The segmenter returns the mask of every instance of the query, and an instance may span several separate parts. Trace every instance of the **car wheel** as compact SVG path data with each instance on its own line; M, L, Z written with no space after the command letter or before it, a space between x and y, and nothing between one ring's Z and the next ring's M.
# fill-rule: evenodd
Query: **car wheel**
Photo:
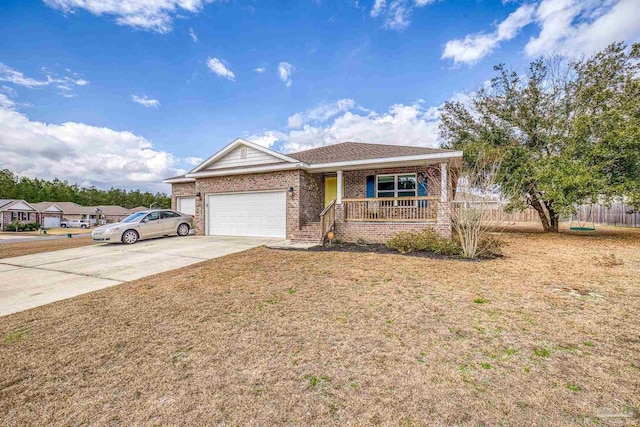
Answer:
M133 244L137 242L139 238L139 236L137 232L133 230L128 230L123 234L122 238L122 242L125 244Z
M61 224L61 228L65 228L68 226L65 224Z
M81 224L81 228L83 229L86 229L87 227L87 226L83 224L82 226Z
M189 225L188 225L184 223L182 224L180 224L177 230L177 235L180 236L187 236L189 233L189 229L190 231Z

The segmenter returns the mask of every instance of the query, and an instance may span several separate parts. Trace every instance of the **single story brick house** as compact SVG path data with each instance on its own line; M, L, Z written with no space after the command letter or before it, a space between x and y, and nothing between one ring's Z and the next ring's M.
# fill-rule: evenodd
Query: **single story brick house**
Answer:
M435 148L346 142L294 153L284 154L238 138L185 175L169 178L163 181L172 185L172 209L194 215L197 235L273 237L302 241L321 242L331 230L337 238L348 241L384 242L400 231L431 227L443 236L451 236L451 201L455 192L456 179L462 160L462 152Z
M130 215L132 210L116 205L83 206L73 202L41 202L36 204L42 213L54 207L60 210L62 214L61 218L68 220L76 219L88 221L92 225L118 222Z
M39 214L38 216L39 218L37 222L46 228L56 228L60 227L61 221L63 217L63 211L61 207L54 203L44 202L32 203L32 205L38 210Z
M35 207L24 200L10 199L0 199L0 230L4 231L8 230L8 227L15 221L25 224L28 223L36 223L39 219L39 212Z

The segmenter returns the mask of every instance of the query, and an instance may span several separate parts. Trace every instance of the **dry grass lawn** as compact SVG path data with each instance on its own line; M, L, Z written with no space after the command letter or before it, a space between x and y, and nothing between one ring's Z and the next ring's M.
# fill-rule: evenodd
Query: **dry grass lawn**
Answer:
M282 251L260 248L114 287L0 319L0 425L26 425L486 425L638 425L640 415L640 230L601 230L591 235L545 235L541 233L509 233L503 237L510 242L504 259L479 262L440 260L394 255Z
M93 243L90 236L83 236L69 239L41 240L28 241L13 243L2 243L0 240L0 259L32 254L55 251L63 249L67 249L77 247L90 245Z

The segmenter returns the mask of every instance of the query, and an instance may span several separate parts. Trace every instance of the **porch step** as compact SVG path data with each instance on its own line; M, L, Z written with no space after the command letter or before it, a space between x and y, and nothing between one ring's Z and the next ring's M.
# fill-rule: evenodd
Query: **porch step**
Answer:
M300 229L301 230L296 231L291 240L298 242L306 242L318 244L322 244L321 233L320 222L309 222Z

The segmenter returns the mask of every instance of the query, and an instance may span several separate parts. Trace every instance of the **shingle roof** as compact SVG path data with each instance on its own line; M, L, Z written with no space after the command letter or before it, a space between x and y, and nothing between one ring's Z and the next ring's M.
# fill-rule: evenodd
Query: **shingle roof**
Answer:
M454 151L445 149L411 146L389 145L353 142L345 142L337 144L329 145L286 155L300 161L310 164L328 163L346 161L364 160L371 159L408 156L450 152Z
M12 209L13 206L21 202L25 203L28 205L33 206L24 200L20 199L3 199L1 200L0 201L0 210L8 210ZM30 212L33 209L29 209Z

